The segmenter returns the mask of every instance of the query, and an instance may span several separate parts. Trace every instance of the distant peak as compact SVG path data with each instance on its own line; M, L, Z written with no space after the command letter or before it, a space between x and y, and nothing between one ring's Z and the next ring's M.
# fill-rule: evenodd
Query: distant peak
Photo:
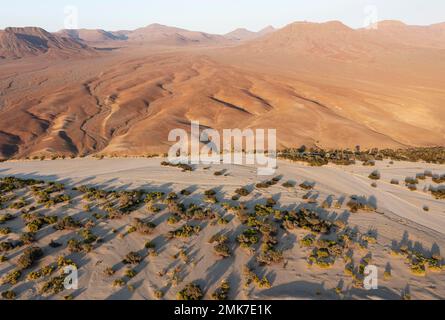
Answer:
M233 31L235 32L240 32L238 31L247 32L253 32L251 31L246 28L238 28Z
M8 27L3 31L7 32L18 33L48 33L47 31L42 28L38 27Z
M276 31L276 28L271 25L268 26L260 30L258 33L263 34L271 33L272 32Z
M168 26L157 23L154 23L149 25L145 28L167 28Z
M404 27L407 25L404 22L396 20L385 20L378 22L378 26L381 27Z
M288 28L289 29L301 29L314 30L343 31L350 31L354 29L352 29L341 22L339 21L331 21L318 23L316 22L299 21L291 24L284 28L284 29Z

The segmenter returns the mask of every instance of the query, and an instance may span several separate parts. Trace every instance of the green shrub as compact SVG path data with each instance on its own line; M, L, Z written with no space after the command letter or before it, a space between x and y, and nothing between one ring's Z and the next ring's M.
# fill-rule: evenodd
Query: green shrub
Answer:
M178 300L200 300L203 298L203 294L201 289L199 285L192 283L190 283L185 286L182 290L178 292L177 296Z
M229 284L228 280L223 280L219 286L211 296L213 300L217 300L221 301L228 300L228 296L230 291L230 282Z
M174 231L169 232L168 235L169 238L189 238L195 235L199 234L200 230L201 232L201 227L199 226L195 226L187 225L187 224L182 227Z
M245 188L238 188L240 189L236 189L235 192L238 195L244 197L249 195L250 194L249 190L248 190Z
M65 289L64 285L65 277L64 275L60 275L52 278L48 281L44 282L40 290L40 293L45 295L55 295L61 292Z
M369 176L370 179L375 180L380 180L381 176L380 172L376 170L372 172Z
M7 234L11 233L11 229L7 227L5 228L0 228L0 235L9 235Z
M13 285L17 284L22 274L20 270L13 270L5 275L2 279L2 284L8 284Z
M131 253L128 253L122 262L125 264L131 264L136 265L141 263L143 259L138 253L134 252L129 252Z
M304 182L298 186L301 186L299 187L305 190L310 190L314 189L314 185L308 182Z
M286 188L291 188L295 187L296 184L295 183L291 181L288 181L284 183L283 184L282 186Z
M237 240L241 246L241 247L245 248L249 248L259 242L259 238L257 234L257 230L253 229L247 229L242 234L237 237Z
M16 294L15 292L11 290L6 290L8 291L4 291L1 293L1 297L6 300L15 300L16 298Z
M57 230L75 230L81 227L80 223L75 220L70 216L65 216L62 220L57 223L54 227Z
M17 265L21 271L29 268L33 265L36 260L40 259L43 255L43 251L38 247L33 247L26 249L22 255L18 258Z
M143 220L136 218L134 220L133 226L134 226L136 231L141 234L146 235L152 234L156 226L154 223L148 222L144 222Z
M14 216L10 214L4 214L0 215L0 225L5 223L9 221L14 219Z

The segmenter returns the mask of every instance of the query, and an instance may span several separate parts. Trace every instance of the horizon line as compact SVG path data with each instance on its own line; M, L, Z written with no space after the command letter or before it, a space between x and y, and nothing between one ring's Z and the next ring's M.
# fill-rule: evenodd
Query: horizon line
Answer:
M327 20L319 22L315 21L303 20L296 20L292 22L286 24L281 27L277 27L272 24L267 25L260 29L256 31L254 31L246 27L241 26L234 29L226 33L213 33L202 30L190 29L176 25L166 24L155 22L149 24L144 26L137 27L133 29L128 28L118 29L106 29L99 27L95 28L81 27L73 29L68 29L64 28L53 31L37 25L8 26L4 27L4 29L0 29L0 31L4 31L9 28L39 28L51 33L56 33L65 30L99 30L109 32L136 31L136 30L149 27L155 25L167 27L176 28L188 31L196 32L200 32L208 34L224 36L234 31L242 29L250 32L257 33L267 28L272 27L276 30L282 29L290 25L297 23L325 24L334 22L338 22L349 28L353 30L358 30L366 28L368 26L364 26L356 28L349 25L343 21L338 19L336 20ZM437 25L445 24L445 21L432 23L428 24L409 24L402 20L392 19L385 19L369 24L368 27L374 24L378 24L384 22L395 22L400 23L406 26L419 27L429 27Z

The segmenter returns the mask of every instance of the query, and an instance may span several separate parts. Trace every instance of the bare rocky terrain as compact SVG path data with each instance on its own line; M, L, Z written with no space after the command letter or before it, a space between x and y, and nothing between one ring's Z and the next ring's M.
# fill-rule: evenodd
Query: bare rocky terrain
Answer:
M352 29L338 22L318 23L295 23L276 31L270 30L251 39L241 41L222 36L158 25L153 25L133 31L109 32L98 30L63 31L54 35L35 28L2 30L0 49L4 58L0 62L0 156L4 158L19 158L55 155L84 155L101 153L109 155L141 155L164 152L169 149L168 132L175 127L189 130L190 121L198 120L202 126L219 130L236 126L240 128L277 128L279 148L309 146L328 148L379 147L438 146L445 141L443 106L445 102L443 47L445 43L442 24L423 27L389 21L380 23L377 30ZM37 39L46 45L40 46Z

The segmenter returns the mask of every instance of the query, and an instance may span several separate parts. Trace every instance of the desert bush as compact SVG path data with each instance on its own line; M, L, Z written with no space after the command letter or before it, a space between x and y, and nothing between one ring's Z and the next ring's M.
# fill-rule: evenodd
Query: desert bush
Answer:
M87 253L92 251L92 245L87 243L82 242L75 239L69 239L67 243L68 250L72 253L78 253L83 252Z
M291 188L295 187L296 184L295 183L291 181L288 181L284 183L283 184L282 186L286 188Z
M373 212L377 209L370 204L363 198L363 199L353 196L350 201L346 204L352 213L355 213L361 210L364 211Z
M83 229L78 232L78 234L83 238L83 242L86 244L91 244L95 242L95 241L99 238L90 231L92 230L87 229Z
M259 238L257 230L253 229L246 229L242 234L237 237L237 240L241 247L245 248L249 248L259 242Z
M218 200L216 196L216 191L212 190L208 190L204 192L204 201L208 203L214 204L218 203Z
M1 215L0 216L0 225L5 223L14 219L14 216L10 214L3 214Z
M394 185L399 185L399 180L395 179L392 179L390 183Z
M231 252L229 247L226 242L225 240L224 242L220 242L216 245L214 247L214 251L217 256L224 258L230 257L231 256Z
M312 183L306 182L304 182L298 186L301 186L299 187L305 190L310 190L314 189L314 185Z
M199 234L200 230L201 232L201 227L199 226L195 226L187 225L187 224L182 227L174 231L169 232L168 235L168 236L170 239L175 238L189 238L195 235Z
M191 191L187 189L184 189L180 191L180 194L184 196L189 196L193 193Z
M25 245L28 245L34 243L36 241L35 237L35 233L30 232L26 232L22 234L21 233L19 240L19 241Z
M137 265L141 263L143 259L138 253L134 252L131 252L127 254L122 262L125 264L130 264Z
M174 225L180 222L181 218L176 215L172 215L167 219L167 223L170 225Z
M63 269L63 268L68 266L72 266L77 268L77 265L72 260L67 258L63 256L59 256L57 260L57 265L59 269Z
M229 220L225 218L221 217L217 220L217 224L223 226L229 224Z
M376 170L372 172L369 176L370 179L375 180L380 180L381 176L380 172L377 170Z
M310 247L314 244L315 240L315 237L312 235L308 235L299 241L301 247Z
M29 268L34 264L36 260L40 259L43 255L43 251L38 247L33 247L26 249L22 255L18 258L17 265L20 270L24 270Z
M190 283L185 286L182 290L178 292L177 296L178 300L200 300L203 298L203 294L201 289L199 285L192 283Z
M64 283L65 279L65 275L60 275L52 278L48 281L44 282L40 290L40 293L44 295L55 295L65 290Z
M9 206L10 209L14 209L18 210L23 208L29 204L24 200L26 199L22 198L18 201L13 203Z
M375 160L368 159L370 160L367 160L363 162L363 166L375 166Z
M243 187L243 188L236 189L235 192L238 195L244 197L249 195L250 193L248 189L247 191L247 189Z
M328 221L320 219L318 215L315 211L304 208L300 208L297 212L291 211L284 215L282 225L283 228L289 231L291 231L297 228L301 228L307 230L317 233L328 234L330 231L333 225Z
M282 251L275 250L266 244L263 247L262 252L258 255L256 259L259 264L265 266L263 265L268 265L280 263L284 260Z
M426 179L426 175L423 173L420 173L416 174L416 179L420 180L424 180Z
M442 187L436 188L431 187L430 189L431 193L435 198L439 200L441 199L445 199L445 186L440 186Z
M0 228L0 235L7 235L11 233L11 229L8 227L3 227L5 228Z
M255 284L258 288L262 289L266 289L271 288L271 284L265 275L261 280L252 270L247 266L245 266L243 270L243 274L245 278L245 284L244 282L245 287L248 287L251 283Z
M217 300L221 301L228 300L228 296L230 291L230 283L227 281L229 280L223 280L216 290L212 294L211 296L213 300Z
M81 227L81 224L75 220L70 216L65 216L64 218L57 223L54 227L57 230L75 230Z
M151 192L147 194L144 200L147 203L158 201L162 200L165 195L165 193L163 192Z
M127 278L131 279L135 277L137 274L135 270L133 269L126 269L124 274Z
M213 174L216 176L223 176L225 174L226 170L219 170L221 171L217 171Z
M140 219L136 218L135 217L133 224L133 225L138 233L145 235L148 235L152 233L156 227L157 226L153 223L149 222L145 222Z
M417 185L419 182L417 178L410 177L406 177L405 180L405 184L408 185Z
M13 249L14 249L14 244L12 242L8 241L3 241L1 242L0 243L0 253L7 252Z
M56 269L55 266L51 265L50 265L43 267L37 271L31 272L27 275L27 279L31 281L33 281L43 278L41 277L46 277L51 275L55 270Z
M14 291L10 290L6 290L1 293L1 297L6 300L15 300L16 298L16 293Z
M160 290L155 290L154 295L158 300L163 298L164 297L164 293Z
M183 172L192 171L193 171L193 167L187 164L181 164L183 163L175 164L165 161L164 160L161 164L162 166L166 166L178 168L182 169Z
M22 274L20 270L13 270L5 275L2 279L1 283L4 284L8 284L13 285L17 284Z
M433 175L432 180L434 183L439 184L444 183L445 181L445 174L439 175L435 174L437 175Z
M216 214L210 209L201 207L194 204L190 204L190 205L186 210L179 213L179 216L184 219L189 220L194 220L201 221L214 219L216 218Z
M273 209L270 205L268 206L258 204L258 205L255 206L255 213L257 216L264 217L271 215L275 215L275 214L277 210Z
M385 281L389 281L392 277L391 271L387 270L384 272L384 279Z
M262 182L257 184L256 183L256 188L261 189L266 189L270 187L270 186L271 185L266 182Z
M116 272L112 267L108 267L104 269L103 273L107 276L113 276Z

